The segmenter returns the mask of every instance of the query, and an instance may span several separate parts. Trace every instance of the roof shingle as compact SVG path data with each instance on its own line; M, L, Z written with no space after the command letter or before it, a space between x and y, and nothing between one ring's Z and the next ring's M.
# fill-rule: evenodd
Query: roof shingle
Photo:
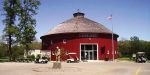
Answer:
M112 33L111 30L110 30L103 25L94 21L91 20L84 17L84 14L81 13L80 15L80 12L74 14L78 14L75 16L74 17L74 18L68 20L63 22L64 23L61 23L57 26L48 32L46 35L56 34L63 33L78 33L84 32L88 33L86 32L95 33ZM79 14L79 16L77 15Z

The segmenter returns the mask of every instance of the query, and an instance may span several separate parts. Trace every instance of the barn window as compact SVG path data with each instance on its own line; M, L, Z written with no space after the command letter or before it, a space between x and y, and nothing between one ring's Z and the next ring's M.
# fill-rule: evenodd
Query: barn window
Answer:
M69 53L69 51L65 51L67 52L64 54L68 55Z
M66 44L67 42L67 40L65 39L63 39L63 44Z
M107 54L109 54L109 50L108 49Z
M50 41L51 45L53 44L53 40Z
M80 34L79 37L84 38L92 38L97 37L97 34Z
M104 45L101 49L101 54L104 54L105 52L105 47Z
M116 50L115 49L115 54L117 54Z
M52 55L55 55L55 53L56 52L52 51Z
M47 43L46 42L42 42L43 46L47 46Z

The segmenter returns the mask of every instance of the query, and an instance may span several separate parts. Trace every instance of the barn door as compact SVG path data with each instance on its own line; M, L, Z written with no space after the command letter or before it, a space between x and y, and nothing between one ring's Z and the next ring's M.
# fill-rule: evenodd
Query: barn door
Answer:
M97 44L81 44L81 60L97 60Z

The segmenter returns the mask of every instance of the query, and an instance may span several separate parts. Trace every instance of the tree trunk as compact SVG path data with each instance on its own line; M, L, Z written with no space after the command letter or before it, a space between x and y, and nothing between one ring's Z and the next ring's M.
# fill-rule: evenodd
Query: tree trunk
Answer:
M9 15L10 19L9 17L9 25L8 30L9 28L8 33L9 41L8 39L9 43L8 42L9 46L8 45L9 48L9 61L12 61L12 48L11 50L12 42L12 32L10 31L12 27L12 26L14 23L15 16L15 12L13 11L11 11L12 15ZM13 10L14 8L15 0L12 0L10 3L10 7L9 5L10 10ZM9 13L10 13L10 12L9 11Z
M9 43L8 49L9 47L9 61L12 61L12 52L11 48L12 42L11 34L9 32L9 38L8 43L9 41L8 45Z
M29 45L28 44L24 45L26 46L24 53L24 56L27 57L28 55Z

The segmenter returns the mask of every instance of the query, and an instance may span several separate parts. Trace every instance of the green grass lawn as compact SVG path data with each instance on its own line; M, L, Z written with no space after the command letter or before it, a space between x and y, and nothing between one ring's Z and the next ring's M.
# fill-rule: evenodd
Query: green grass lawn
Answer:
M135 60L129 57L121 57L117 59L120 61L133 61Z

